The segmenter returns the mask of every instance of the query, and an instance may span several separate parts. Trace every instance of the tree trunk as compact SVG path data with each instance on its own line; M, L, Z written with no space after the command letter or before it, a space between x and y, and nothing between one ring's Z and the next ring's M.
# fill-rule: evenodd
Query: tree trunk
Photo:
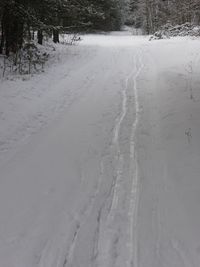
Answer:
M43 43L43 31L42 30L38 30L37 36L38 40L38 44L42 45Z
M35 33L33 29L32 32L31 39L34 40L35 38Z
M0 54L4 53L3 52L5 40L4 35L4 28L3 21L2 19L1 26L1 35L0 50Z
M31 30L30 24L28 22L27 26L28 40L30 41L32 39Z
M53 32L53 42L55 43L59 43L59 30L58 29L54 29Z
M7 56L9 56L10 52L16 53L22 46L23 44L24 27L23 18L19 18L21 17L15 15L15 10L8 6L6 6L3 11L2 25L3 33L3 43L1 39L1 42L4 47L4 42L5 44L5 51Z

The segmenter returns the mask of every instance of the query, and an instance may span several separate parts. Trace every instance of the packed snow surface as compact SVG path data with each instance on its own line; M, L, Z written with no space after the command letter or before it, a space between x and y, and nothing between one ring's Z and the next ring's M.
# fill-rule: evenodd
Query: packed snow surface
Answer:
M0 267L200 267L200 89L200 41L184 37L151 42L145 37L137 37L126 34L114 33L110 35L84 35L79 45L71 47L58 46L57 59L44 73L30 77L11 77L0 81Z

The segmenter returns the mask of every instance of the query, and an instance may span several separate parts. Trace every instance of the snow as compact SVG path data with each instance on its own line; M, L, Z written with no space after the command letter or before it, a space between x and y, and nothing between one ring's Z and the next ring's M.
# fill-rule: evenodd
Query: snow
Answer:
M83 66L93 58L95 52L84 49L84 54L80 47L78 51L76 47L69 47L65 46L59 46L55 54L51 55L52 59L50 60L49 65L52 64L51 68L49 67L47 72L33 76L25 75L21 77L15 76L13 75L1 80L0 89L0 114L1 122L0 135L1 139L0 146L0 162L4 159L13 154L14 149L26 142L29 137L51 121L55 117L67 106L71 104L78 95L83 93L82 84L88 82L91 77L85 76L84 70L82 73ZM73 90L70 84L72 82L77 91L72 94L71 90ZM80 74L80 81L76 81L75 76ZM69 85L66 91L66 79Z
M143 108L140 122L138 143L140 147L139 150L140 157L139 164L141 172L142 182L142 188L140 198L140 215L138 224L140 224L140 252L141 266L162 266L199 266L200 259L199 248L199 242L200 238L198 228L200 224L199 194L200 186L200 182L199 178L200 168L199 164L200 160L200 144L199 139L200 133L199 114L200 110L199 103L199 71L200 67L199 48L199 40L183 39L180 38L169 41L162 41L162 47L159 42L149 48L145 56L146 66L143 70L140 85L138 89L141 93L141 104Z
M76 46L59 45L45 72L34 76L12 77L0 81L0 267L123 267L198 267L200 260L200 238L199 234L200 216L199 201L200 197L200 144L199 140L200 132L199 79L200 60L199 56L200 46L199 40L185 37L149 42L148 37L127 35L123 32L106 35L84 35L80 44Z

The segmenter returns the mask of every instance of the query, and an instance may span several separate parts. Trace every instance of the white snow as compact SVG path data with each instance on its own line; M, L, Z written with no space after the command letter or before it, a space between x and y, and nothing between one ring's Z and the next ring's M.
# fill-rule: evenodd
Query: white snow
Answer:
M200 216L200 139L200 92L199 88L200 76L200 43L198 39L182 38L149 42L148 37L127 35L123 32L106 35L82 35L83 41L77 46L58 46L57 57L44 73L23 79L16 77L0 80L0 267L157 267L199 267L200 259L200 238L199 234Z
M140 165L141 188L138 225L139 223L139 257L141 266L167 267L192 266L198 267L200 263L200 237L199 233L200 217L200 139L200 121L199 117L200 111L199 99L200 95L199 84L200 59L199 54L200 40L182 39L174 39L170 41L161 41L150 47L144 54L146 65L141 76L139 87L142 111L138 133L139 167Z

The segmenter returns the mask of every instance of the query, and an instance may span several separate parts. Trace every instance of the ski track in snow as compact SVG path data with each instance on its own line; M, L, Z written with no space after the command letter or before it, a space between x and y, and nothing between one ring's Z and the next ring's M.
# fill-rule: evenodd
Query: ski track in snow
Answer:
M139 66L135 65L137 70L133 80L134 85L135 105L135 115L136 113L135 121L132 128L131 138L130 149L130 165L133 169L130 168L130 175L132 178L131 196L130 201L130 212L129 210L130 218L130 259L128 265L127 263L127 267L138 267L138 252L137 221L139 201L139 178L138 161L136 147L136 134L139 121L139 115L140 109L138 93L137 86L137 79L143 67L142 57L143 56L139 55ZM137 65L137 60L136 63Z
M126 116L128 107L127 103L128 99L127 92L131 82L133 82L134 97L135 113L135 119L131 129L130 146L130 176L132 180L130 196L129 197L129 209L128 213L129 223L129 231L126 235L131 238L126 241L125 245L129 251L129 255L126 261L126 267L138 267L137 258L137 242L137 216L138 212L139 190L139 178L137 158L136 145L136 133L139 120L139 111L140 111L138 94L137 89L137 79L143 67L142 58L141 53L138 53L133 60L134 64L133 71L129 74L125 80L125 86L122 92L122 104L121 113L116 120L116 124L114 132L113 140L113 144L115 152L116 162L116 177L114 180L112 189L113 193L111 205L107 219L105 228L103 228L104 235L103 244L101 244L102 249L99 266L115 266L115 262L111 259L112 255L110 255L109 251L116 250L117 243L119 242L120 236L113 238L112 228L115 229L115 220L116 214L119 210L118 203L120 195L120 190L121 184L123 177L123 173L124 157L121 151L119 142L121 126Z
M97 195L99 194L100 186L102 182L102 177L104 168L103 161L101 161L100 166L100 173L97 186L93 196L91 197L90 202L87 206L84 213L82 215L77 225L76 230L74 233L72 241L64 260L63 267L72 266L73 262L74 251L76 246L76 243L78 238L79 232L81 229L82 224L84 224L90 213L91 213L94 206L94 203L96 200Z
M133 82L135 112L135 119L131 130L130 145L130 175L132 178L132 184L131 186L129 210L127 217L129 217L129 231L128 235L130 238L124 245L129 248L129 260L127 260L127 267L138 266L136 265L137 259L137 235L136 231L139 194L139 183L136 148L136 133L139 120L139 102L137 88L137 79L141 71L143 66L141 58L142 58L141 53L138 53L133 60L134 64L133 71L129 74L125 80L125 86L122 91L122 106L120 115L116 120L112 142L112 148L115 152L116 162L117 167L115 171L116 175L114 179L110 190L105 201L104 202L99 211L97 221L98 223L96 232L97 238L95 242L93 256L94 262L99 260L99 255L104 258L108 251L102 251L98 249L99 239L101 239L100 233L101 221L101 214L112 193L112 199L108 215L106 219L106 230L103 228L104 234L109 235L102 241L106 243L104 248L111 249L107 246L115 247L116 239L113 244L111 240L107 237L110 236L109 231L115 223L115 216L118 209L118 202L120 185L123 174L123 165L124 159L120 149L119 139L121 127L127 112L127 101L128 99L127 92L130 82ZM73 262L74 252L78 238L79 232L82 229L81 224L84 224L89 215L92 211L96 198L99 193L100 186L102 182L102 176L104 172L103 159L100 165L101 172L96 191L91 201L78 224L73 236L73 239L63 264L61 267L73 266ZM109 259L110 255L108 255L108 263L114 259Z
M122 92L122 106L121 113L116 121L112 143L113 148L115 152L117 170L115 169L116 175L106 199L100 209L98 215L97 221L98 223L96 232L96 245L94 245L94 262L97 261L97 266L103 266L100 264L107 264L108 267L112 261L114 266L115 264L113 260L107 253L111 249L115 250L115 246L117 245L117 237L113 241L112 230L110 230L115 224L115 218L118 207L118 202L120 185L123 174L123 169L124 159L120 149L119 139L121 127L127 112L127 98L128 100L127 91L131 81L133 84L135 112L135 119L131 129L130 144L130 176L132 180L130 196L129 197L129 210L127 216L129 220L129 230L127 234L129 238L124 245L126 246L129 251L129 255L126 263L127 267L138 266L137 261L137 218L139 194L139 178L137 162L136 143L136 133L139 120L139 104L137 88L137 79L141 71L143 66L141 58L141 53L138 53L133 60L134 64L133 71L129 74L125 80L125 86ZM57 267L68 267L73 266L73 259L79 234L89 215L92 211L96 198L99 193L100 186L102 182L102 176L104 171L103 160L100 165L101 173L96 190L84 212L75 224L75 229L72 238L71 244L67 250L68 250L63 259L58 261ZM104 235L100 237L101 217L102 211L110 197L112 193L112 199L108 215L106 221L106 229L103 228ZM98 248L101 239L105 244L100 245L104 247L103 251ZM43 266L42 260L39 266ZM107 259L105 259L105 255L107 255ZM45 253L42 257L45 258ZM101 262L103 256L103 263Z

